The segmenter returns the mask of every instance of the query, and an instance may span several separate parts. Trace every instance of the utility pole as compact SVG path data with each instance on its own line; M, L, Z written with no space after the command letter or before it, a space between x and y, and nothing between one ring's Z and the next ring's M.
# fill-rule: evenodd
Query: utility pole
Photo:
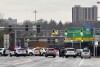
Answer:
M37 11L36 10L34 11L35 15L35 24L36 22L36 15Z

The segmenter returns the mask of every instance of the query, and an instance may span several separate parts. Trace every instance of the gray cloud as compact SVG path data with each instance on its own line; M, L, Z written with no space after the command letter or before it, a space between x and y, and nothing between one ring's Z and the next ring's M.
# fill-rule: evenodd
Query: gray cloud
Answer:
M72 11L71 11L73 6L76 5L81 5L82 7L89 6L89 7L96 4L97 6L96 1L99 1L97 0L0 0L0 11L5 14L5 18L10 17L17 18L19 22L20 21L25 21L23 20L28 19L33 20L34 16L34 15L33 11L36 10L38 11L37 15L37 19L43 18L48 20L53 19L55 19L57 21L62 20L63 22L67 21L71 21L71 15ZM100 6L99 4L98 6Z

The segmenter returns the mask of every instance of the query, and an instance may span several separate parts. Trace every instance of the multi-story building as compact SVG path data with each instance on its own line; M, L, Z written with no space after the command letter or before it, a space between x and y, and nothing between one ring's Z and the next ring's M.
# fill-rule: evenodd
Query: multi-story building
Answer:
M72 7L72 22L80 23L83 22L81 23L86 22L92 22L97 21L97 7L98 6L94 5L91 7L82 7L79 5L74 5L76 6Z

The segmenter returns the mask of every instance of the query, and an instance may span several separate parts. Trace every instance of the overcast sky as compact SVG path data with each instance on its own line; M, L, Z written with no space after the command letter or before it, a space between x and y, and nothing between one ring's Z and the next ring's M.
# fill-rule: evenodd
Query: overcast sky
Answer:
M85 6L90 7L92 7L92 5L97 5L98 7L99 8L100 8L100 4L95 3L98 1L100 1L100 0L0 0L0 13L3 13L4 14L4 18L12 17L13 18L18 20L18 22L23 22L25 20L29 20L34 21L34 15L33 11L36 10L37 10L38 14L37 12L37 19L41 19L40 18L44 19L48 21L50 21L50 19L53 19L58 22L59 21L61 20L64 24L65 21L72 21L72 7L75 5L81 5L83 7L87 7ZM98 16L100 16L99 14Z

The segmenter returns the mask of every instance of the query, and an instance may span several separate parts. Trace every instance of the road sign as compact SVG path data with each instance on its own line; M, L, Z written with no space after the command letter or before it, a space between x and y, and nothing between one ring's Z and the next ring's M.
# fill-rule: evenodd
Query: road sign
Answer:
M100 35L95 35L95 39L96 41L100 41Z
M92 35L91 30L92 26L91 28L88 28L84 27L86 28L80 27L70 27L72 28L67 28L67 39L70 40L93 40L93 33Z
M93 26L83 26L83 28L93 28Z
M100 28L95 28L95 35L100 35Z
M95 41L95 45L98 46L98 41Z
M55 39L55 42L58 42L58 39Z

